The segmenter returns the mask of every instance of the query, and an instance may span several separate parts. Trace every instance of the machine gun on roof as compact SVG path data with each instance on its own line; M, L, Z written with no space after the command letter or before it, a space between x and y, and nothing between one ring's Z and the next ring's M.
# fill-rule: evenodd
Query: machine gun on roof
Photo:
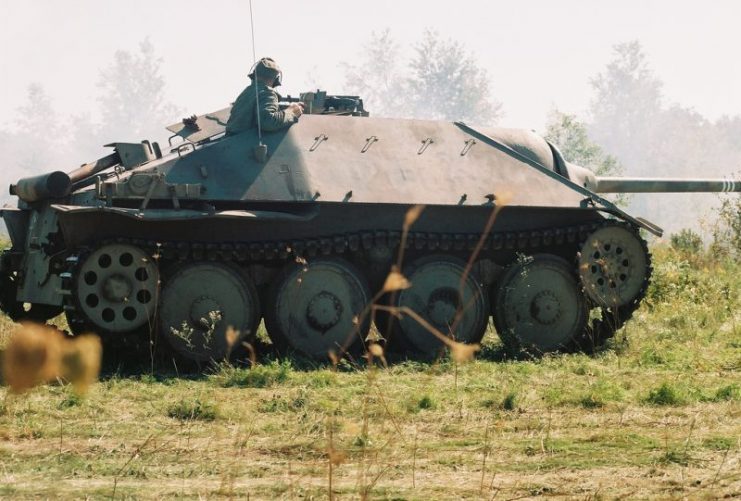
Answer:
M308 114L338 115L367 117L370 114L364 108L361 96L343 95L327 95L326 91L318 90L303 93L297 98L290 96L280 97L279 100L281 107L285 107L291 103L300 102L304 104L304 112Z

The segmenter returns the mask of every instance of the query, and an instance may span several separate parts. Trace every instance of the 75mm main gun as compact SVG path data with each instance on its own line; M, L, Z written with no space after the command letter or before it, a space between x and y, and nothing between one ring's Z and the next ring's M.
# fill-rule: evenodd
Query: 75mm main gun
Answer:
M594 184L588 187L598 193L680 193L703 192L715 192L722 193L741 192L741 182L724 179L684 179L662 178L595 177Z

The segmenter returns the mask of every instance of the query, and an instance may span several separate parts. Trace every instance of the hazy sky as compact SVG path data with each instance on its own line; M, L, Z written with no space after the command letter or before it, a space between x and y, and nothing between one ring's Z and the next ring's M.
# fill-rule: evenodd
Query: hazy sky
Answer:
M372 31L389 28L403 46L414 44L428 26L467 45L490 74L494 95L505 104L502 125L541 129L548 111L555 106L569 112L582 112L590 97L589 79L605 67L615 43L640 39L658 76L664 81L666 99L688 106L713 119L725 114L741 114L741 25L741 1L678 1L624 0L617 2L578 0L465 1L445 2L417 1L253 0L258 54L275 57L284 68L284 92L297 93L318 81L331 93L344 93L341 63L353 60ZM136 50L138 43L148 37L163 60L162 72L166 79L168 99L190 112L201 113L218 109L233 100L246 83L252 57L248 0L137 0L115 1L91 0L0 0L0 122L5 126L23 100L29 82L42 82L58 110L66 114L95 108L96 82L117 49Z

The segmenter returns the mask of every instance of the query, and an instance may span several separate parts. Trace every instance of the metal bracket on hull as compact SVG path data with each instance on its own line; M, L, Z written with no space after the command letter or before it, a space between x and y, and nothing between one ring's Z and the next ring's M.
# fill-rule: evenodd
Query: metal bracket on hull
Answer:
M594 206L596 210L600 210L612 214L630 222L635 225L642 228L659 237L663 236L663 230L659 227L640 218L633 217L608 200L557 173L533 159L517 151L463 122L457 121L455 124L466 133L485 143L539 171L554 180L585 196L585 201Z

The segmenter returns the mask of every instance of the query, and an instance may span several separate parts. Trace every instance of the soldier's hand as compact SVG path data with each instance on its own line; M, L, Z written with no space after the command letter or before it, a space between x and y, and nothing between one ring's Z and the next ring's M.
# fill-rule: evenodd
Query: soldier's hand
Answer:
M295 118L296 118L300 117L303 113L303 103L291 103L287 108L291 111Z

